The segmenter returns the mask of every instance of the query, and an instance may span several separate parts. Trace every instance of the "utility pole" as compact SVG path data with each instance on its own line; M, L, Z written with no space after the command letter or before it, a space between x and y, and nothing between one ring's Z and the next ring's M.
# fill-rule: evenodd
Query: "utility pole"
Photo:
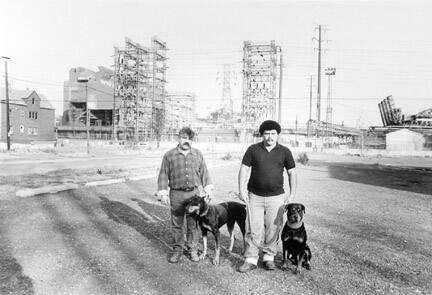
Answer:
M312 117L312 74L310 77L310 83L309 100L309 118L307 128L307 137L311 136L310 135L310 128L312 121L311 123Z
M90 118L90 113L88 101L88 81L91 79L88 77L78 77L77 81L80 83L85 83L85 98L86 104L85 102L86 108L86 140L87 150L87 154L90 154L90 145L89 140L90 134L89 136Z
M319 25L318 28L318 72L317 91L317 122L319 125L320 119L321 99L321 41L321 25Z
M279 96L278 115L278 121L281 126L282 124L282 91L283 65L283 56L281 47L279 47L280 51L280 67L279 86Z
M10 115L9 96L8 77L7 65L7 61L11 58L4 56L1 57L5 60L5 87L6 107L6 132L7 146L7 150L10 151Z
M332 123L332 78L336 73L336 68L332 67L334 68L326 68L325 73L328 77L328 92L327 99L326 120L326 127L327 125L326 135L329 146L330 146L331 142L331 137L333 128Z

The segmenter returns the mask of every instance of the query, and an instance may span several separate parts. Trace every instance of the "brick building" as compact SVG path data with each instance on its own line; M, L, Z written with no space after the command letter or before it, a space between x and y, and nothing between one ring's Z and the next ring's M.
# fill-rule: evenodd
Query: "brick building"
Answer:
M55 139L55 110L54 108L44 95L40 94L33 90L9 90L9 103L11 134L11 143L28 143L34 141L49 141ZM6 142L6 106L5 91L4 88L0 90L0 138L1 142Z

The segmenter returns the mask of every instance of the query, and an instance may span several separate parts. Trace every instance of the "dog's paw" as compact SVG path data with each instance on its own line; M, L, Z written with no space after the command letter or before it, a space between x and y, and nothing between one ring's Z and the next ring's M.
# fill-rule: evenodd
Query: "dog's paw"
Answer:
M311 267L309 263L305 262L301 265L306 269L309 270L311 270Z
M285 271L286 269L287 271L289 267L287 262L286 261L281 265L281 269Z
M199 255L199 260L204 260L206 256L206 253L203 252L203 253Z

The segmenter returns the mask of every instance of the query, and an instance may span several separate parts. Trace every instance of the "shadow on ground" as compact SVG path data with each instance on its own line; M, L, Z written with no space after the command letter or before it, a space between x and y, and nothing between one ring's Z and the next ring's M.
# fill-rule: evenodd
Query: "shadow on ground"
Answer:
M3 241L4 236L0 233L1 238L0 243L0 294L34 294L34 288L31 279L27 276L24 275L22 267L8 250L4 240Z
M428 168L422 168L387 166L376 164L341 163L333 163L315 162L310 165L316 166L327 167L330 177L340 180L354 182L400 190L424 194L432 194L432 170Z
M135 201L144 212L152 212L154 217L158 220L157 225L163 232L158 232L157 234L159 237L162 233L166 237L167 231L171 235L170 224L170 213L168 207L162 206L155 204L150 203L137 199L132 199L132 201ZM221 257L227 259L231 262L232 266L236 266L239 262L239 255L233 254L234 253L241 253L243 249L243 241L236 240L232 253L228 253L229 252L221 250ZM214 255L214 247L215 243L213 235L209 233L208 240L208 247L209 255ZM221 234L221 243L222 247L228 248L230 241L229 236ZM171 241L171 237L169 236L167 241ZM200 240L200 246L202 243Z

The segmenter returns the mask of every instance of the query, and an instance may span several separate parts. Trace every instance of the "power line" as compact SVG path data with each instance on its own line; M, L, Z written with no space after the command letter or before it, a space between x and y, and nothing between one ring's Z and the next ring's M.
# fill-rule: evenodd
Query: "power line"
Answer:
M332 97L332 100L349 101L380 101L384 98L380 97ZM432 101L432 97L427 98L425 97L399 97L396 99L400 100L423 101ZM301 102L304 101L308 101L311 99L308 97L283 97L280 99L285 100L297 101ZM220 99L220 97L216 97L197 98L196 101L207 101L218 102ZM97 99L98 102L112 102L112 99ZM64 100L54 99L49 99L49 101L54 102L64 102ZM10 101L15 101L19 102L22 100L16 99L10 99ZM112 93L102 92L105 94L110 94L112 97ZM240 98L237 98L237 102L241 100ZM314 97L313 100L317 100Z

